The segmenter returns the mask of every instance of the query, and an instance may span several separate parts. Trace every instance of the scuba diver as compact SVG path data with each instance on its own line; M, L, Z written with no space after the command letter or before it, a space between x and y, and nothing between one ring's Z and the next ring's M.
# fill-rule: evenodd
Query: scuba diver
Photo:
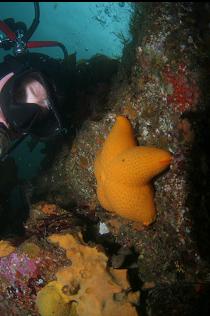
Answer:
M28 135L36 136L41 140L52 136L65 134L66 130L61 115L58 110L59 103L56 82L56 78L59 86L62 77L66 70L63 66L62 62L43 54L27 52L29 48L46 47L58 46L63 50L65 59L69 55L63 44L53 41L33 41L29 42L29 40L39 24L39 6L38 2L34 2L35 14L35 18L28 30L23 22L19 22L15 23L14 19L10 18L0 22L0 29L7 37L0 37L0 48L7 50L13 48L14 55L7 55L2 63L0 63L0 160L5 159L12 150ZM11 144L13 139L18 139L15 144Z
M68 141L68 146L73 139L85 118L96 112L96 120L100 116L108 98L108 93L113 75L117 72L119 61L100 55L93 56L90 60L76 63L76 53L69 55L63 44L56 41L29 41L39 23L39 3L34 1L35 17L31 25L28 29L23 22L15 22L13 17L0 22L0 48L7 50L13 49L13 54L6 55L0 65L0 194L0 235L10 232L14 233L16 228L22 232L22 224L30 209L27 196L28 184L24 185L24 180L19 177L17 167L13 157L8 156L28 135L32 136L30 147L35 146L37 141L45 142L46 159L44 163L48 166L54 157L51 153L60 150L61 141ZM65 59L56 59L40 53L29 52L29 48L52 47L55 46L61 48ZM19 219L19 225L16 224Z
M56 136L63 136L67 134L66 124L62 113L65 112L65 121L68 114L64 109L65 105L69 105L69 92L74 89L74 70L73 74L64 61L69 60L69 56L65 47L61 43L54 41L29 41L39 23L39 3L34 1L35 17L31 25L28 29L23 22L15 22L13 17L0 22L0 48L7 50L13 49L13 54L6 55L0 65L0 170L1 174L0 183L0 234L8 233L23 230L22 222L27 216L29 209L25 192L19 179L16 166L13 158L9 156L13 151L28 135L33 136L34 139L43 142L56 139ZM28 52L30 48L49 47L57 46L61 48L64 54L64 60L52 58L45 54ZM68 86L71 81L71 87Z

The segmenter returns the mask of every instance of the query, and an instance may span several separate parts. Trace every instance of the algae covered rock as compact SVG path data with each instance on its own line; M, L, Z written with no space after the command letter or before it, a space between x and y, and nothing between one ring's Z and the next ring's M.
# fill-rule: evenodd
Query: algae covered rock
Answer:
M78 221L66 211L55 205L43 201L32 206L29 220L25 223L26 233L24 239L15 239L11 242L2 240L0 244L0 315L9 316L55 316L80 316L84 315L99 316L117 315L121 314L134 316L138 315L135 305L139 305L139 291L131 291L131 286L127 278L127 269L118 270L108 266L108 256L94 244L90 245L84 242L81 228Z

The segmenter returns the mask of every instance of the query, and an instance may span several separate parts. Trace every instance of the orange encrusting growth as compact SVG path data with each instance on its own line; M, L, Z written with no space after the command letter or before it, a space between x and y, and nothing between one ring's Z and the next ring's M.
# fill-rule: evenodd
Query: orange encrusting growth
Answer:
M95 172L97 183L97 195L100 203L108 211L116 213L131 220L138 221L147 226L154 221L156 216L156 212L153 198L154 194L151 182L152 178L160 173L167 168L171 161L172 157L170 153L164 150L152 147L144 147L138 146L134 134L131 124L126 117L118 116L115 123L102 148L96 156L95 165Z

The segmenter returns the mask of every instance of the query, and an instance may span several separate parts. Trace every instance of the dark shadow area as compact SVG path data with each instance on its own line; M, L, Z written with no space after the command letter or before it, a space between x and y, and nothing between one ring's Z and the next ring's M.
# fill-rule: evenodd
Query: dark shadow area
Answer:
M27 198L17 176L17 169L15 163L13 159L8 158L4 163L0 162L0 171L1 175L0 184L0 236L6 236L12 237L17 235L21 236L25 234L24 233L23 223L26 219L29 213L29 205L27 201Z
M179 315L186 316L198 316L196 315L206 316L210 314L210 302L209 298L210 292L210 287L203 285L196 285L192 286L187 284L185 285L177 283L172 285L161 285L157 286L153 289L146 291L144 295L147 296L146 302L147 308L146 308L148 313L145 315L151 315L160 316L164 315L179 316Z
M191 129L193 136L193 144L188 156L189 160L188 167L188 182L190 187L186 205L189 208L193 224L192 229L192 235L197 244L200 256L210 263L210 188L210 145L209 141L210 137L210 79L209 75L210 71L210 42L208 36L208 31L210 20L210 3L196 3L194 9L194 15L196 23L196 32L195 36L198 40L200 55L198 56L196 65L201 69L200 73L199 86L201 91L200 100L200 104L203 111L199 110L192 112L185 113L181 116L190 122Z
M210 126L210 109L204 110L206 111L186 113L182 117L189 120L194 134L194 139L192 147L189 153L189 158L190 162L188 165L188 182L190 187L186 205L189 207L193 225L192 226L192 235L197 244L200 256L209 262L210 262L210 208L210 148L209 144Z

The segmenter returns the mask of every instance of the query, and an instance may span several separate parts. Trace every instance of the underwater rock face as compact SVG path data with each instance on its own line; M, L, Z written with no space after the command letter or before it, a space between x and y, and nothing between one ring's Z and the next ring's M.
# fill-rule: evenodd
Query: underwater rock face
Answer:
M78 206L87 206L85 216L98 218L109 227L109 231L122 246L133 247L139 255L138 267L140 279L144 282L152 282L157 285L168 284L172 285L177 282L191 284L209 281L210 269L209 262L210 230L209 209L210 197L208 189L209 183L209 148L207 139L209 139L209 73L206 69L209 64L209 45L205 38L209 28L210 8L208 4L184 3L162 3L144 3L136 4L135 14L131 25L131 31L134 37L133 42L126 48L121 68L112 86L104 115L98 119L88 118L78 132L71 146L66 145L62 153L57 156L55 165L40 180L40 191L47 192L43 184L53 183L53 195L50 191L48 195L50 201L60 201L61 204L72 199ZM153 146L173 152L174 159L169 171L163 174L155 180L155 202L157 210L157 219L148 229L144 229L134 222L124 220L118 216L110 214L100 207L96 195L96 185L93 167L96 153L101 147L115 121L117 115L126 115L134 127L139 145Z

